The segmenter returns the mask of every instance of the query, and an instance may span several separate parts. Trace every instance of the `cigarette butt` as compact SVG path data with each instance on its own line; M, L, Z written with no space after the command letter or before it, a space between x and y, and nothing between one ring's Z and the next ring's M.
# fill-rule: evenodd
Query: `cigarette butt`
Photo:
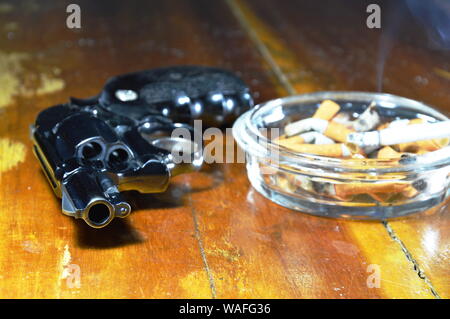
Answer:
M419 191L412 186L408 186L402 193L405 197L412 198L418 195L419 193Z
M274 142L278 143L278 144L289 148L293 145L304 144L334 144L334 141L322 134L317 132L308 132L303 134L290 137L285 136L287 135L283 135L276 139L274 139Z
M344 144L311 144L285 143L283 146L287 147L292 150L297 152L302 153L317 155L331 157L349 157L353 154L348 147ZM289 139L283 141L289 141Z
M262 174L265 175L274 175L279 172L279 169L269 165L265 165L261 164L260 169Z
M332 196L336 195L335 194L334 184L328 181L324 180L320 178L313 178L312 181L312 185L315 192L322 195Z
M303 143L314 144L334 144L334 142L333 140L318 132L316 132L312 131L314 132L309 132L301 134L300 136L305 142Z
M350 129L352 129L354 123L350 116L347 112L340 112L334 117L333 117L332 121L343 125Z
M278 175L277 178L277 183L280 188L287 192L293 192L296 190L296 186L292 184L289 180L289 179L284 176Z
M353 126L354 129L359 132L367 131L371 130L375 128L379 125L380 121L380 117L376 109L376 105L373 101L366 109L363 113L361 113L357 120L354 121Z
M329 121L330 120L339 112L340 108L338 104L331 100L324 100L320 105L313 116L313 118L321 119Z
M392 194L401 192L407 188L409 184L408 183L390 182L383 182L379 183L357 183L335 184L335 192L336 196L341 197L346 197L350 195L365 194L390 193Z
M368 195L372 197L374 199L379 202L386 202L391 198L393 194L387 193L369 193Z
M310 178L306 176L300 175L294 175L296 176L291 176L291 183L296 186L310 192L313 191L312 182Z
M304 144L305 143L305 139L302 136L298 135L296 136L290 137L288 138L276 139L275 142L282 146L292 149L293 148L300 144Z
M394 150L394 149L388 146L386 146L384 147L378 151L377 158L382 159L400 159L403 154Z
M323 133L326 136L333 139L334 140L342 143L346 143L348 135L354 132L354 130L348 128L344 125L339 123L334 122L330 122L327 127Z
M401 152L412 152L410 153L428 152L435 151L448 145L449 143L449 138L443 138L439 139L436 139L426 140L414 142L398 144L395 147Z
M410 120L408 124L408 125L421 124L425 122L424 120L419 118L415 118L415 119Z
M285 126L284 131L287 136L293 136L302 133L310 131L313 131L323 133L326 129L329 124L330 123L326 120L321 119L317 118L309 118L305 119L290 123L289 124Z
M352 158L365 158L365 152L360 147L355 144L349 143L345 143L345 144L352 154Z
M316 118L308 118L296 122L290 123L284 127L284 131L287 136L292 136L309 131L313 131L317 132L322 133L326 136L336 141L344 143L347 139L348 135L354 132L354 130L348 128L344 125L336 122L329 122L325 120Z

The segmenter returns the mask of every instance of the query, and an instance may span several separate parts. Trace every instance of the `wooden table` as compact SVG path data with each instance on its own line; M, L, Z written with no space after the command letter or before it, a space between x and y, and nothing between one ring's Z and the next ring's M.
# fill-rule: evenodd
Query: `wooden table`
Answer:
M250 86L257 102L291 94L325 90L357 90L376 91L383 83L383 91L424 101L446 112L450 111L450 54L434 49L428 49L425 36L404 9L405 25L397 31L384 67L383 82L379 81L378 46L380 30L366 28L366 3L362 1L269 1L251 0L207 1L96 1L80 0L82 29L72 30L66 27L66 6L74 1L3 1L0 7L0 298L385 298L450 298L450 217L447 205L402 219L385 222L368 222L320 218L288 210L265 199L249 185L243 164L218 164L206 166L201 172L178 177L166 193L158 195L142 195L135 198L135 211L126 220L115 220L105 229L91 229L84 222L61 215L60 201L54 197L31 151L29 128L38 112L49 106L67 101L69 96L88 97L97 94L108 77L125 72L177 64L199 64L223 67L237 72ZM379 270L381 285L374 285L373 276Z

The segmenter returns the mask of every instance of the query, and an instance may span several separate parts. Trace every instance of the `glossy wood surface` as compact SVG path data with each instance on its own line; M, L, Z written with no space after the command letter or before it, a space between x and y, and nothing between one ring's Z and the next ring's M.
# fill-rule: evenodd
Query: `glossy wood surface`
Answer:
M177 177L166 194L133 196L134 212L126 220L115 220L105 229L91 229L84 222L61 215L59 200L54 197L31 151L28 128L40 110L67 101L69 96L86 97L97 94L107 77L130 71L177 64L200 64L224 67L237 72L250 86L257 102L291 94L323 90L377 90L377 48L380 32L365 28L365 4L360 1L348 1L348 5L338 5L338 1L262 1L258 0L218 1L129 1L78 1L82 11L82 30L74 31L65 27L67 1L1 1L0 6L0 216L0 298L379 298L446 298L450 297L449 236L448 204L407 218L382 223L319 218L291 211L268 201L249 185L243 164L207 164L201 172ZM449 53L427 49L423 33L411 38L401 33L386 62L383 91L421 100L450 113ZM380 270L380 288L368 286L374 267ZM74 269L79 269L79 286L69 280Z

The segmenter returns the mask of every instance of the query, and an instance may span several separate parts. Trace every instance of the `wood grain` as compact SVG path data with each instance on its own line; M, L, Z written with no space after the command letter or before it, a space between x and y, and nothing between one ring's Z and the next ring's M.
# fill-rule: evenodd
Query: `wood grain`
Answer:
M329 89L359 89L374 90L373 53L361 38L355 37L357 45L347 46L347 36L336 36L333 24L315 25L313 13L320 9L303 0L293 8L288 4L270 2L242 1L133 1L125 5L119 1L77 1L82 9L82 30L75 31L65 28L65 8L69 1L6 1L0 8L0 83L4 89L0 92L0 233L0 298L7 298L259 298L433 298L432 288L442 296L448 296L448 227L447 208L426 217L389 223L391 233L381 223L335 220L315 217L293 212L268 201L250 187L243 164L209 164L199 173L176 177L167 193L156 195L129 194L135 209L129 218L115 221L105 229L96 230L61 214L60 202L54 197L31 152L28 129L38 112L49 106L66 101L69 96L86 97L97 94L106 79L113 75L153 67L181 64L203 64L228 68L238 73L250 86L258 102L292 93ZM408 64L390 69L386 87L392 92L421 99L445 109L449 103L448 80L432 70L448 70L448 63L440 56L431 58L428 51L409 49L408 45L402 45L396 54ZM369 265L379 265L382 275L381 288L368 288ZM421 279L403 250L405 246L430 282ZM74 287L68 279L77 266L80 271L80 287ZM417 73L428 78L427 86L412 79ZM345 13L348 19L357 19L358 13ZM346 57L351 52L356 58Z
M419 275L428 278L437 292L439 293L440 297L448 299L450 296L450 271L449 266L450 238L449 201L435 208L419 214L404 219L392 221L389 224L395 236L398 237L402 244L407 250L411 259L417 266Z

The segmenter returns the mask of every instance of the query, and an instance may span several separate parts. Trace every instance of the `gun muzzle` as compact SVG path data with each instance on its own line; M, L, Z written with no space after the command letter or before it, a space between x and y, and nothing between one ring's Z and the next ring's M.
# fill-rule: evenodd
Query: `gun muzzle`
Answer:
M80 170L75 172L65 180L62 186L62 209L64 214L77 218L82 218L86 223L92 227L97 228L105 227L116 217L127 217L131 210L130 205L123 200L117 188L109 178L100 173L84 170Z

